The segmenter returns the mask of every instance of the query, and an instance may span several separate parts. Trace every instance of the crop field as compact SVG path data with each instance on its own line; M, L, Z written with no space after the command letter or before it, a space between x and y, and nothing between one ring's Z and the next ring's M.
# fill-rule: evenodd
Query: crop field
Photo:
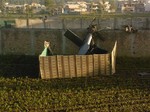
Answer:
M130 74L126 75L119 75L105 76L93 77L83 78L61 79L56 79L46 80L31 78L25 77L27 78L8 78L0 77L0 112L21 112L26 111L35 112L44 112L51 111L49 112L58 111L64 112L68 111L95 112L150 112L150 77L146 76L140 76L135 74L133 75Z
M138 75L141 66L149 70L149 61L145 59L145 65L141 65L144 61L142 59L141 62L134 64L131 59L120 61L123 59L118 59L117 66L121 69L117 68L117 73L113 75L108 76L100 75L96 77L87 77L67 79L51 79L43 80L38 77L31 77L27 76L19 77L11 76L6 77L3 75L0 76L0 112L150 112L150 75ZM8 63L7 69L11 68L11 72L8 70L11 74L15 68L12 69ZM29 65L26 58L25 63ZM20 62L23 62L19 56ZM3 64L1 59L1 68ZM11 63L15 61L11 59ZM18 65L20 63L17 61Z

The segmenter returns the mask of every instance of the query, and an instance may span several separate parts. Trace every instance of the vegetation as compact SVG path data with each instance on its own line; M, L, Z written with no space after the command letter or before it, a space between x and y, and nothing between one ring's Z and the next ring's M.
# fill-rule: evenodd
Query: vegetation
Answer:
M49 111L80 111L84 112L86 111L113 112L125 111L132 112L130 111L137 112L148 112L150 109L150 89L149 91L150 83L150 78L147 78L140 76L128 74L126 75L102 76L98 77L88 78L84 78L62 79L56 79L46 80L26 78L6 78L0 77L0 100L1 98L0 107L0 111L29 111L34 112L34 111L38 112Z
M91 18L95 17L100 18L129 18L144 17L149 17L150 15L150 13L129 13L125 14L117 13L119 14L115 13L108 13L101 15L102 14L92 13L90 14L80 14L82 15L76 14L77 15L69 14L71 15L67 14L61 14L56 17L61 18L68 18L66 19L71 18L82 18L80 17L85 18ZM0 18L7 19L12 19L19 18L26 19L27 15L25 14L7 14L9 15L0 14ZM42 17L46 15L49 16L50 16L52 15L48 13L40 14L33 14L30 12L29 18L37 18ZM52 6L51 8L53 8Z
M146 112L150 111L150 76L142 76L137 74L137 72L132 72L129 70L138 70L141 68L147 68L149 71L150 58L137 58L121 57L117 58L117 72L115 75L107 76L90 77L84 78L60 79L56 79L44 80L40 79L37 75L35 76L39 71L38 66L38 56L13 56L1 56L0 59L0 101L0 111L5 112L16 111L14 112L27 111L34 112L59 111L63 112L70 111L75 111L88 112L86 111L95 112L95 111L102 112ZM129 71L120 71L124 68ZM16 73L20 74L18 78L18 76Z
M103 14L92 13L91 14L87 14L77 15L67 15L63 14L65 15L60 15L60 18L68 18L66 19L71 18L82 18L80 17L85 18L91 18L95 17L100 18L129 18L144 17L149 17L150 15L150 13L124 13L126 14L118 13L108 13L101 15Z
M45 0L45 4L47 8L50 8L56 3L52 0Z

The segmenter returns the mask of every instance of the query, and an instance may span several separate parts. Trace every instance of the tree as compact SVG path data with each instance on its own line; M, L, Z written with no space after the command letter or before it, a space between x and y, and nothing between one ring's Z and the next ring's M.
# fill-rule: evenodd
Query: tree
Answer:
M5 4L6 0L1 0L0 3L0 10L4 11Z
M58 4L56 4L56 1L52 0L45 0L45 5L47 9L48 12L52 15L56 14L55 13L55 9L57 8Z
M45 6L49 9L51 9L55 4L54 0L45 0Z
M29 13L31 16L33 12L33 8L31 6L27 5L25 7L26 18L27 22L27 26L29 29Z

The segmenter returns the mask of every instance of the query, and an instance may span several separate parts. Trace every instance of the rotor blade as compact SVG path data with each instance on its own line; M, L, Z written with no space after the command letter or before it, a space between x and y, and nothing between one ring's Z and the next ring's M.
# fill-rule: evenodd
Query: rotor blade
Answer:
M68 28L64 35L66 37L79 47L81 47L83 45L83 41L74 33L70 30Z
M93 23L96 19L96 17L94 17L90 24L91 26Z

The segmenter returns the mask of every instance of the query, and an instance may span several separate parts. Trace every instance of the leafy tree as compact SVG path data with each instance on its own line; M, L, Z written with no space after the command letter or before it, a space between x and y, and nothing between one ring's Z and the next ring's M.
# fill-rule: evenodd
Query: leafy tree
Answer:
M45 6L49 9L53 8L55 4L54 0L45 0Z
M7 0L1 0L0 3L0 10L4 11L2 10L4 10L4 5L6 1Z

